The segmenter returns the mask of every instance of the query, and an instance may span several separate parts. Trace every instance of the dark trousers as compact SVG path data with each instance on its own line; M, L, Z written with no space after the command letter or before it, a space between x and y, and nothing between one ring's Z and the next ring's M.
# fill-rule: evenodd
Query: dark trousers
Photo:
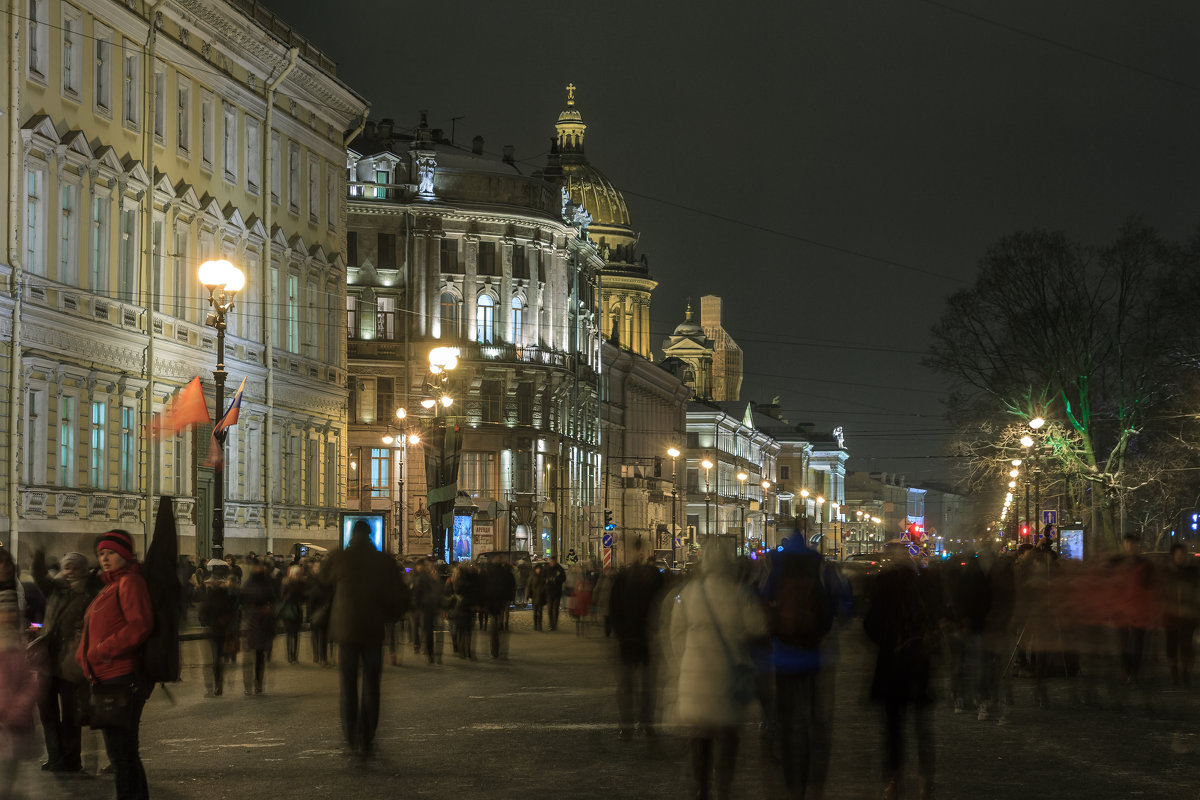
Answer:
M313 660L315 663L324 664L328 662L328 626L327 625L311 625L310 630L310 634L313 653Z
M731 796L731 790L739 742L738 728L731 726L696 732L689 741L690 763L692 774L693 797L697 800L707 800L710 794L710 787L715 770L716 800L728 800Z
M506 659L508 654L507 639L508 634L506 629L505 620L506 610L488 613L490 654L492 658L499 658L503 655Z
M1146 628L1126 626L1117 629L1123 675L1127 681L1135 681L1139 675L1146 638Z
M633 728L635 722L645 730L653 727L655 711L655 676L653 666L649 658L621 658L618 662L617 689L617 703L620 729L628 731Z
M287 663L296 663L298 660L299 648L299 639L301 624L299 620L285 622L286 648Z
M823 787L827 777L831 753L833 704L833 673L815 671L795 674L777 673L775 681L775 714L784 780L790 796L802 797L807 786Z
M46 677L39 696L39 710L50 767L54 771L77 771L82 768L81 755L81 727L78 714L81 692L87 688L59 677Z
M556 630L560 613L562 594L558 595L550 595L549 600L549 624L550 630Z
M224 677L224 667L226 659L225 652L225 635L221 634L212 636L208 639L210 644L212 692L218 696L223 695Z
M1168 615L1164 615L1164 635L1167 661L1172 672L1173 678L1187 680L1189 671L1194 659L1194 636L1197 625L1196 620Z
M543 630L543 612L545 607L544 603L534 603L533 608L533 612L534 630Z
M338 650L340 677L340 709L343 732L348 745L356 752L366 753L371 751L379 717L383 655L382 646L365 646L341 644ZM359 676L360 666L362 674L361 695L359 689Z
M148 800L149 796L147 780L139 752L139 736L140 718L149 692L139 690L133 700L132 721L127 727L113 728L106 728L102 731L108 758L114 772L117 800ZM101 682L105 684L127 684L132 682L132 675Z
M913 739L917 745L918 773L921 777L932 779L935 767L935 750L934 731L932 723L932 706L928 704L915 704L890 700L884 703L885 718L884 777L885 781L898 779L903 771L904 760L905 722L910 708L913 712L916 731Z

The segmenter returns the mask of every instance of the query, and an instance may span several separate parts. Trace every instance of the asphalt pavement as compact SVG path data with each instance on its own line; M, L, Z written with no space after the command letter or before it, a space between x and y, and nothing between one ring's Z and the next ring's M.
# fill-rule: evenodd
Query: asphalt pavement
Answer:
M376 758L366 761L345 755L339 729L337 669L313 664L306 634L298 665L283 664L283 637L277 641L264 695L244 695L241 672L231 669L224 697L205 697L202 676L205 655L201 642L185 642L183 681L151 696L141 726L142 754L155 800L270 797L304 800L308 798L547 798L689 798L686 740L668 725L656 736L622 740L617 735L613 663L615 644L592 625L581 636L566 616L556 632L533 632L528 610L513 613L508 659L491 660L481 639L475 661L459 659L447 648L439 665L402 647L400 665L385 665ZM936 705L937 798L992 800L1033 797L1065 800L1138 797L1193 800L1200 795L1200 690L1171 690L1152 658L1145 690L1083 704L1077 680L1053 679L1047 708L1034 705L1031 679L1017 679L1004 723L958 712L946 700ZM841 632L833 758L825 798L874 798L880 796L880 715L865 698L873 653L853 621ZM19 785L30 800L113 798L113 778L95 774L106 761L98 732L85 732L85 760L92 777L59 779L38 770L38 761L24 765ZM782 797L779 769L753 721L743 730L734 797ZM904 795L916 798L915 776L909 775Z

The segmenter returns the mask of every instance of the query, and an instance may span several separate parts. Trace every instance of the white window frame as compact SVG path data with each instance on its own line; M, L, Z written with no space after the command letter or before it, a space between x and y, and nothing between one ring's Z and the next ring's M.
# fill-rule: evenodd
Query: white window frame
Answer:
M95 294L107 294L109 290L110 278L109 266L112 216L111 212L112 198L107 190L94 190L89 215L89 278L88 289Z
M137 423L137 408L131 400L123 400L120 406L119 435L118 491L133 492L138 490L140 440Z
M156 142L162 146L165 142L165 135L167 127L166 115L168 79L167 67L164 63L156 60L154 67L154 89L153 106L154 110L153 133Z
M213 93L206 89L202 89L200 100L201 163L202 167L211 172L214 166L215 124L214 114L215 110Z
M49 0L28 0L26 7L28 28L26 65L28 78L45 86L49 70L49 33L48 14Z
M48 179L46 164L38 162L27 163L24 176L26 197L25 211L24 242L25 269L34 275L47 276L48 265L46 260L47 246L47 222L49 199L47 195Z
M125 302L136 303L138 299L138 279L140 272L140 232L141 216L138 202L131 198L122 198L119 219L118 283L117 288L118 298Z
M58 398L58 441L56 449L57 485L66 488L72 488L76 486L78 475L77 448L78 426L78 397L64 392Z
M260 189L259 185L261 177L261 138L262 122L246 114L246 156L245 160L246 172L246 189L250 194L258 195Z
M281 136L279 132L272 130L270 138L271 154L271 199L273 204L279 206L282 186L282 160Z
M511 343L518 346L522 344L522 338L524 331L524 319L526 308L523 298L519 295L514 295L511 301L509 319L509 339Z
M81 225L79 199L81 194L79 184L65 179L60 181L59 202L60 210L58 236L58 247L59 259L58 280L66 285L79 286L79 240L78 235Z
M142 71L143 55L140 47L126 38L123 42L122 67L122 87L123 125L132 130L140 130L143 98L142 91Z
M83 39L82 34L82 12L65 2L62 6L61 40L62 48L62 93L64 97L78 102L80 98L80 82L83 75L82 64Z
M475 341L484 344L492 344L495 340L495 318L496 304L494 299L489 294L483 293L478 296L476 302Z
M299 215L301 210L300 203L300 173L302 164L300 146L297 142L291 141L289 145L289 162L288 175L289 211L294 214Z
M309 219L312 224L319 224L320 210L320 159L314 154L310 153L307 160L308 212Z
M23 459L22 472L26 484L34 486L44 486L46 482L47 432L47 405L48 391L44 383L37 382L28 387L25 394L24 420L24 438L21 449Z
M337 205L336 182L338 178L338 171L332 163L326 163L325 168L326 194L326 213L327 227L331 230L335 230L338 216L336 212Z
M300 275L296 272L289 270L287 274L286 318L286 333L287 337L286 350L291 353L300 353Z
M90 405L88 440L89 454L89 466L88 485L93 488L102 490L107 488L108 465L107 460L107 414L108 404L107 400L93 400Z
M94 98L94 109L97 114L111 120L112 115L113 37L112 30L98 22L93 22L93 50L95 65Z
M187 285L193 271L189 256L190 233L186 225L176 225L174 236L173 268L169 281L163 281L170 294L164 306L169 314L180 319L187 319L187 307L186 302L188 298Z
M192 86L190 79L176 72L176 115L177 151L185 157L190 157L190 130Z
M225 181L234 184L238 182L238 145L237 112L236 107L228 103L222 103L223 135L223 172Z

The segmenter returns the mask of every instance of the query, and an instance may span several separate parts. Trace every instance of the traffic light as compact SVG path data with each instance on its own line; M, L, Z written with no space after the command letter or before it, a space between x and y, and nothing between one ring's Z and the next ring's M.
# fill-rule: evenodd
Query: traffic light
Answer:
M1029 536L1029 526L1026 524L1022 524L1020 530L1021 537L1025 538Z
M616 526L612 519L612 510L604 509L604 530L609 531L615 530Z

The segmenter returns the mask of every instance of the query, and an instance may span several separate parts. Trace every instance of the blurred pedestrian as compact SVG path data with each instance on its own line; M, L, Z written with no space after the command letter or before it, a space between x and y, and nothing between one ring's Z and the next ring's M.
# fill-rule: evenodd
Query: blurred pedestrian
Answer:
M278 618L283 624L285 633L287 664L295 664L298 660L300 631L302 623L306 584L303 567L299 564L288 565L286 577L282 581Z
M23 623L16 592L11 590L0 591L0 687L3 691L0 697L0 798L12 798L20 762L37 756L39 749L35 734L34 711L38 701L37 679L27 659L22 631Z
M115 774L117 800L148 800L148 784L139 751L140 716L153 686L142 686L137 678L138 656L141 646L151 634L153 627L153 614L147 585L135 556L132 537L124 530L112 530L102 535L96 545L104 587L87 609L82 639L75 658L94 689L101 686L105 692L121 692L127 704L124 719L102 729L107 754Z
M549 628L556 631L567 578L566 571L559 563L556 557L551 556L543 572L549 608L548 613Z
M1130 533L1124 537L1122 553L1109 560L1112 577L1111 589L1115 594L1113 625L1116 629L1121 662L1122 677L1126 686L1136 685L1140 676L1148 629L1157 625L1161 614L1159 608L1160 598L1156 589L1153 565L1140 553L1140 536Z
M434 636L443 600L443 587L432 562L423 558L418 564L415 571L412 589L412 601L418 618L416 635L419 643L424 648L428 663L432 664L435 660L435 647Z
M892 800L899 796L903 772L906 717L911 713L915 723L919 786L922 800L931 800L934 792L935 747L931 708L934 699L931 689L933 660L937 647L937 621L929 606L938 601L929 599L940 592L940 587L930 591L912 562L898 560L880 573L864 622L865 633L878 649L871 687L871 698L884 707L884 800Z
M688 728L693 795L698 800L707 799L714 783L718 800L730 798L739 740L739 731L755 693L749 642L764 638L769 631L760 603L744 584L737 582L734 562L713 546L704 550L699 574L681 590L670 624L671 648L679 660L677 709L678 721Z
M401 570L393 558L378 551L371 539L371 530L366 522L359 520L354 525L349 542L344 550L334 553L322 567L320 578L333 592L330 620L330 638L337 644L340 675L340 709L343 734L350 753L360 757L373 757L375 733L379 717L384 631L385 623L403 618L409 599Z
M609 608L603 611L612 626L618 645L617 703L619 725L618 735L625 740L633 735L635 723L645 735L654 735L656 703L656 665L653 658L652 645L664 584L662 573L646 559L640 543L631 550L631 563L619 570L613 578L608 592Z
M514 597L515 581L511 567L503 556L491 556L483 574L483 603L488 616L490 654L493 659L503 656L507 659L507 620L509 607Z
M333 595L331 589L322 579L323 560L312 560L306 590L306 613L309 623L313 662L323 666L328 666L330 648L328 635L332 600Z
M28 617L27 610L27 600L25 586L19 578L19 571L11 552L8 548L0 546L0 591L15 591L21 621L20 625L22 636L26 634Z
M77 552L68 553L61 558L58 576L51 579L46 565L44 550L38 549L33 556L32 575L47 598L47 613L41 634L31 647L40 662L41 681L38 704L47 754L42 769L57 773L77 773L82 771L81 749L82 735L79 711L87 696L87 684L75 658L81 636L84 616L89 603L100 587L89 582L87 557Z
M209 647L210 665L205 674L206 696L223 696L225 667L235 662L240 646L240 635L239 600L231 584L231 572L226 562L219 559L212 559L206 564L208 572L202 584L202 595L198 611L199 624L205 629Z
M240 601L244 638L245 642L242 668L245 695L259 695L264 692L266 667L276 630L275 608L277 600L276 589L269 576L267 563L255 560L250 562L249 573L240 589Z
M834 571L815 550L808 547L802 535L794 534L786 539L780 552L775 553L764 591L768 606L771 635L770 657L774 673L774 706L769 717L776 730L785 787L790 798L802 798L808 790L819 796L823 791L828 772L833 734L834 676L832 665L825 664L822 645L832 628L838 604L838 581Z
M1178 685L1190 686L1190 669L1194 659L1194 637L1200 612L1200 572L1181 544L1174 544L1170 551L1170 560L1163 577L1164 610L1163 619L1166 653L1173 683Z
M533 610L533 627L535 631L544 631L543 623L544 611L547 601L547 590L543 564L533 565L527 584L527 594Z

